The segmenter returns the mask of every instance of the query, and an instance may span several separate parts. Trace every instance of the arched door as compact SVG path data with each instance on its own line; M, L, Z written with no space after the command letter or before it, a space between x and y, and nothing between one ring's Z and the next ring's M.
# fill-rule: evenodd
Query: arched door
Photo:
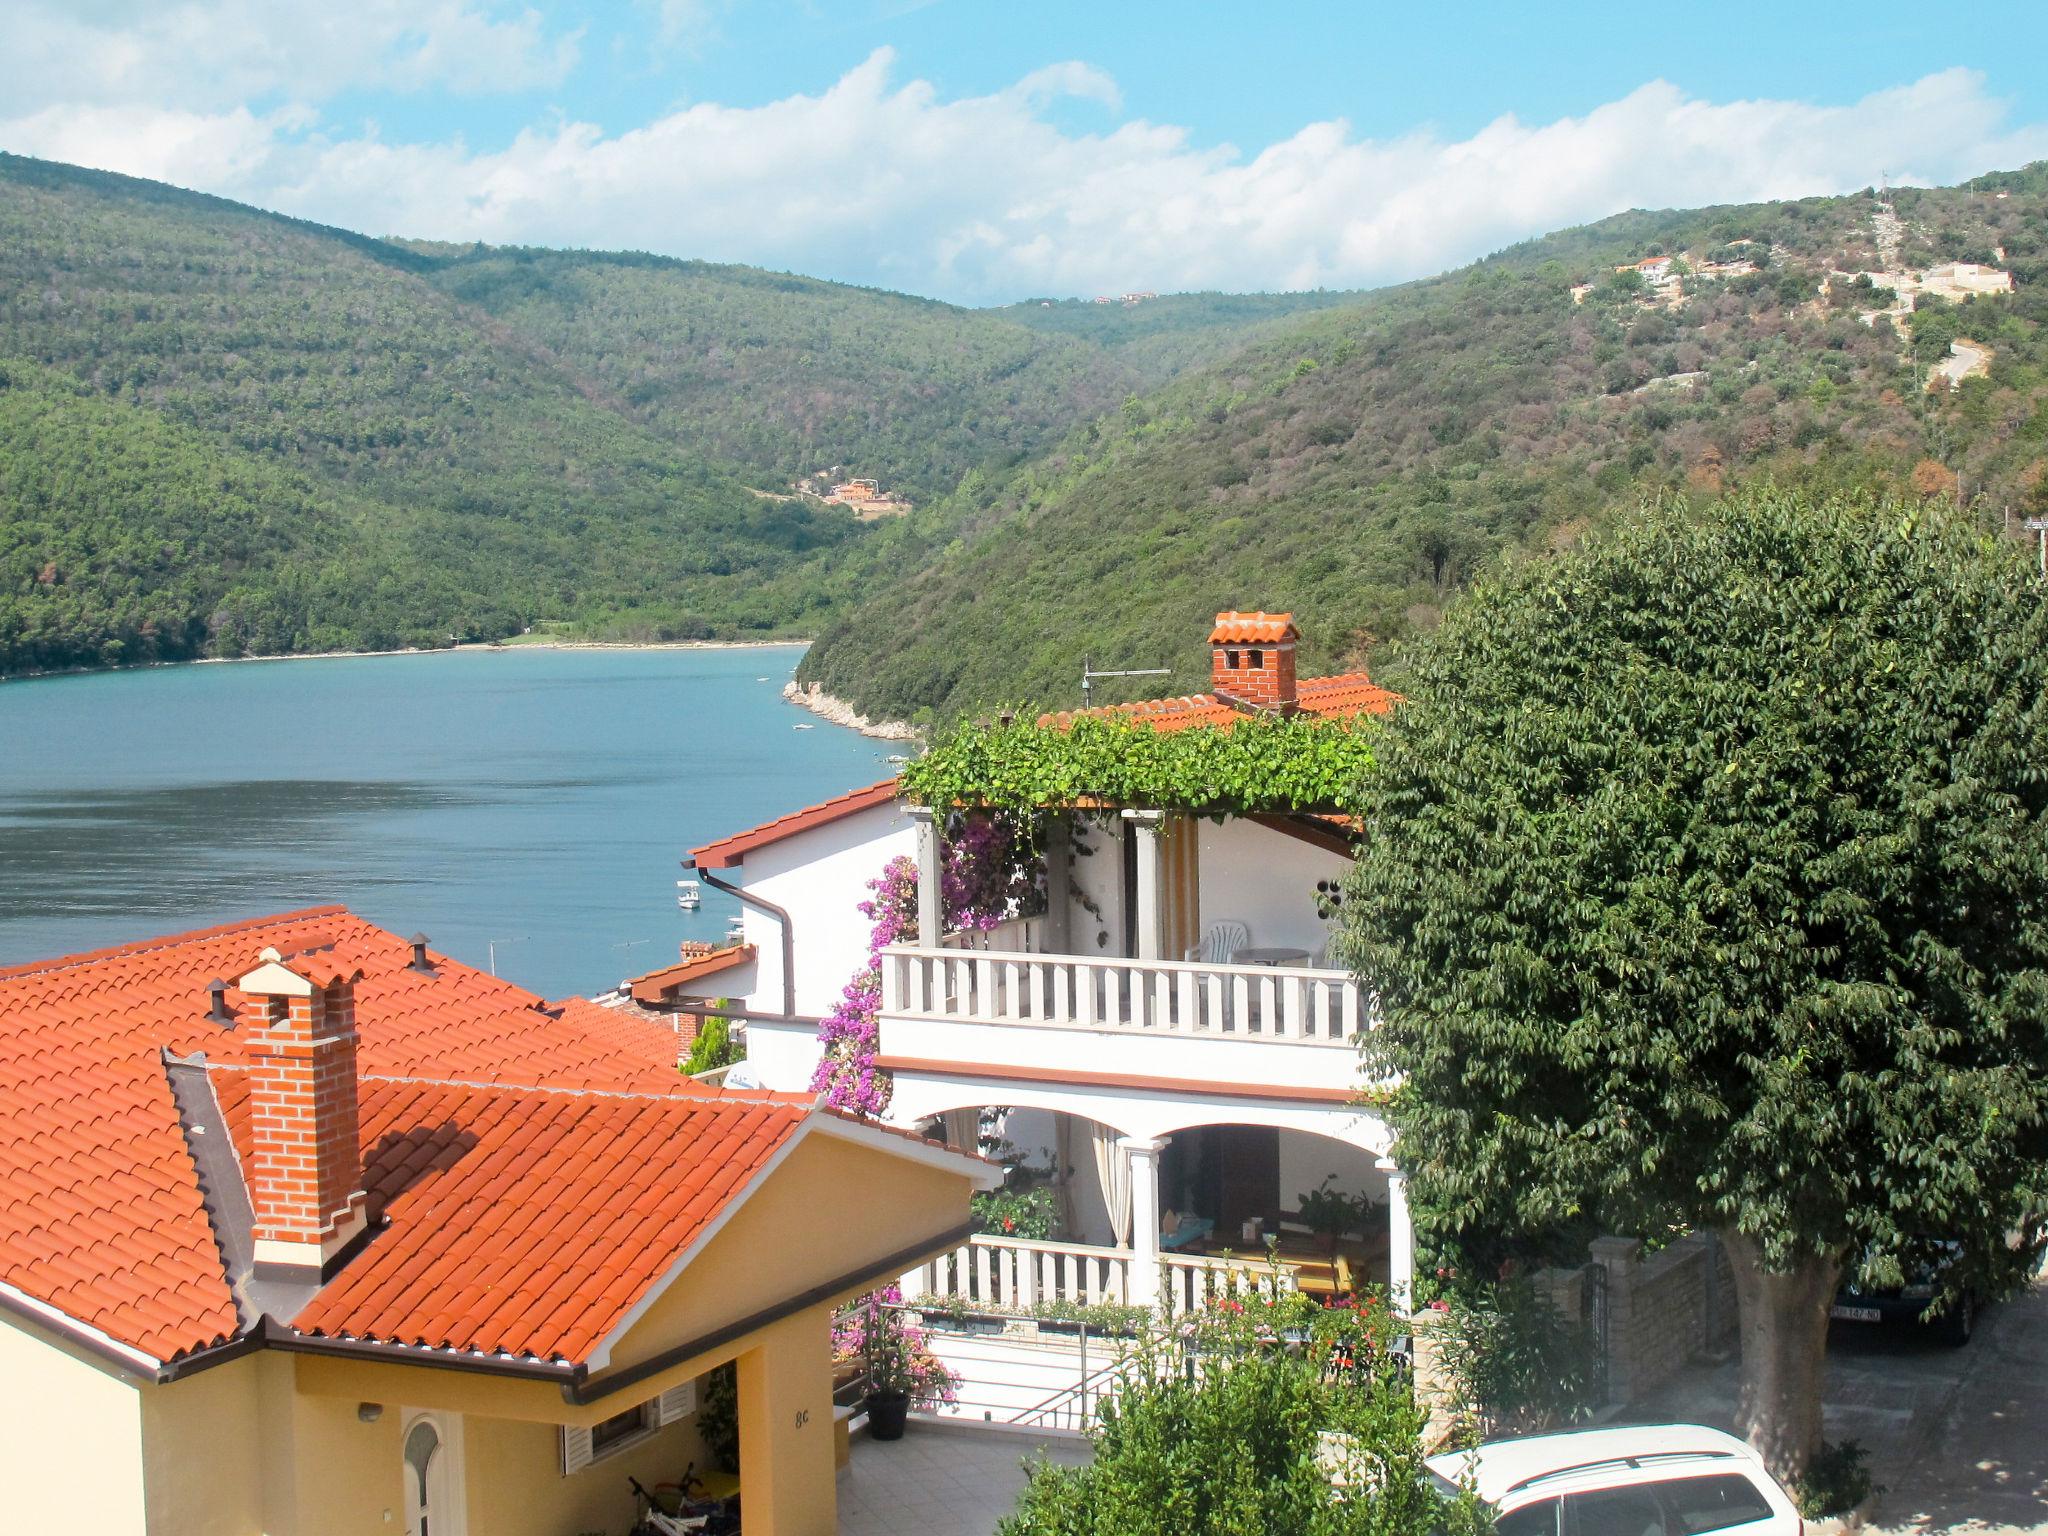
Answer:
M406 1536L463 1536L462 1488L459 1461L459 1442L438 1416L422 1413L407 1423L403 1441L403 1465Z

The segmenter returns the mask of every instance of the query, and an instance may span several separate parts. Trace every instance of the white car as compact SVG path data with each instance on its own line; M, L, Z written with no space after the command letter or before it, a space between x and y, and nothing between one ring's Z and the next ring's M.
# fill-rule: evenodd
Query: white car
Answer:
M1447 1492L1471 1480L1479 1496L1497 1509L1497 1536L1705 1536L1723 1532L1745 1536L1803 1536L1803 1523L1794 1504L1749 1445L1719 1430L1693 1425L1647 1425L1596 1429L1489 1442L1472 1451L1441 1454L1425 1463Z

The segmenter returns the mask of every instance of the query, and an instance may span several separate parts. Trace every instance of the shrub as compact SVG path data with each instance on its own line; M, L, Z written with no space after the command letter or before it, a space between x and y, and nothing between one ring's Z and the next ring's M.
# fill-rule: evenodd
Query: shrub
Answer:
M1486 1511L1470 1493L1450 1499L1434 1489L1424 1471L1419 1437L1423 1420L1401 1375L1383 1358L1353 1369L1325 1346L1236 1348L1204 1322L1150 1336L1128 1364L1092 1438L1094 1459L1084 1468L1036 1464L1015 1512L998 1525L998 1536L1345 1536L1480 1536L1492 1526Z
M1587 1419L1596 1405L1592 1345L1578 1321L1566 1318L1524 1280L1516 1279L1481 1289L1460 1291L1435 1305L1447 1315L1440 1336L1438 1360L1446 1375L1452 1410L1486 1436L1536 1432Z
M1855 1439L1836 1443L1826 1443L1812 1456L1793 1493L1802 1518L1810 1520L1848 1513L1880 1489L1874 1487L1865 1449Z

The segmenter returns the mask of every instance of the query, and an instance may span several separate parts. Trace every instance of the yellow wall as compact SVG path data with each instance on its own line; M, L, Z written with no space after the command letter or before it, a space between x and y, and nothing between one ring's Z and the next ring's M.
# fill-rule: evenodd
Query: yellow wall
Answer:
M704 1472L710 1465L692 1415L657 1430L654 1434L565 1478L560 1472L558 1431L554 1426L513 1420L473 1418L465 1421L469 1536L577 1536L590 1531L622 1536L632 1524L636 1506L627 1479L632 1476L651 1489L658 1483L678 1481L691 1465ZM609 1410L620 1413L628 1404L621 1402Z
M815 1133L799 1144L770 1181L745 1204L614 1347L610 1368L622 1367L747 1316L779 1296L793 1295L880 1260L916 1241L937 1236L967 1219L969 1184L965 1174L914 1164L896 1156Z
M5 1445L5 1478L0 1493L5 1529L27 1533L89 1529L115 1536L145 1536L142 1416L137 1385L110 1367L34 1326L0 1319L0 1445Z
M149 1530L167 1536L242 1536L262 1529L263 1423L258 1399L262 1357L250 1355L166 1384L141 1387L145 1487Z

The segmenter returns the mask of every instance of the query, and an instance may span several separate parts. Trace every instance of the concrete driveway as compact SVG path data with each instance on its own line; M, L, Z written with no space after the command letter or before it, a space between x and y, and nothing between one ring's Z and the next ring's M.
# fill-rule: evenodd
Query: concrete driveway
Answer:
M1868 1452L1875 1481L1884 1487L1871 1528L1889 1536L2028 1532L2048 1536L2048 1283L2037 1282L2026 1295L1987 1311L1969 1345L1957 1350L1910 1329L1881 1329L1836 1323L1830 1335L1825 1407L1826 1436L1832 1441L1858 1439ZM1735 1403L1736 1369L1730 1365L1689 1373L1623 1413L1624 1420L1698 1422L1732 1427Z
M1876 1479L1887 1489L1879 1502L1875 1525L1886 1532L2048 1533L2048 1284L2038 1282L2025 1296L1990 1310L1967 1348L1947 1351L1946 1367L1928 1372L1951 1382L1946 1393L1934 1395L1908 1420L1904 1442L1896 1441ZM1893 1342L1884 1354L1869 1341L1847 1356L1854 1374L1911 1376L1922 1370L1921 1357L1939 1349L1916 1342ZM1892 1373L1885 1370L1888 1355L1898 1362ZM1833 1434L1835 1418L1831 1393L1829 1425Z

